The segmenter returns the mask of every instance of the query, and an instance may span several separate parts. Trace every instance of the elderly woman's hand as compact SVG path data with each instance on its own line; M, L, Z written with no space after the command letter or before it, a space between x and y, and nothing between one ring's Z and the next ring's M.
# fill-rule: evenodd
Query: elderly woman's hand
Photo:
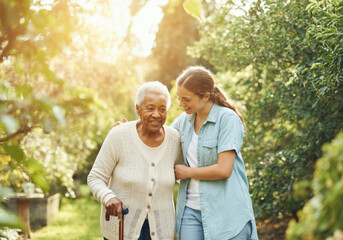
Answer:
M191 167L189 167L185 165L175 165L174 168L175 176L176 180L183 179L191 178L190 173L189 175L190 171L189 172L190 168Z
M111 215L116 216L120 219L122 218L122 213L121 215L122 209L124 209L125 208L122 202L118 198L114 197L115 198L112 198L106 202L105 206L107 213Z

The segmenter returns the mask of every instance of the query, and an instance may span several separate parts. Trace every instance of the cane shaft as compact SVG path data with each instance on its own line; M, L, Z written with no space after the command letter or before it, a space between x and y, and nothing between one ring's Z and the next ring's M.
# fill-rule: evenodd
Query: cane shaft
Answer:
M123 218L119 219L119 240L124 240L124 216L129 212L128 208L124 208L126 209L123 209L121 215L122 213L122 217ZM106 221L109 221L110 219L110 215L107 211L105 217Z
M119 222L119 240L123 240L124 238L124 215L123 215L121 220Z

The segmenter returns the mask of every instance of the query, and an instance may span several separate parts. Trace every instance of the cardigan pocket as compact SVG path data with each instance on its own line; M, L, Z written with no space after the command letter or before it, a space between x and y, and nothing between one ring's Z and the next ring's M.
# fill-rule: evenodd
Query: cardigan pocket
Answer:
M200 162L202 166L209 166L217 163L217 147L218 143L217 139L208 139L203 141L202 146L203 146L200 152Z

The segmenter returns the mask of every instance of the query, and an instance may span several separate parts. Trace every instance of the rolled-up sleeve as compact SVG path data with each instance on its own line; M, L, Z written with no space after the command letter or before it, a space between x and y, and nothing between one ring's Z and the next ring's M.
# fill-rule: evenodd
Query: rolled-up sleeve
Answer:
M218 140L218 153L225 152L223 151L235 150L237 155L239 153L243 142L244 132L244 128L242 123L240 119L237 115L233 114L223 114L223 115L220 121L220 130Z

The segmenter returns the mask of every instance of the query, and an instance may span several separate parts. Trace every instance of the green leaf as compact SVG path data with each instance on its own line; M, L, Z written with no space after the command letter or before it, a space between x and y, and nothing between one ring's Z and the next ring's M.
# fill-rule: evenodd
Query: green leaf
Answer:
M45 193L49 192L50 188L50 186L48 182L45 177L41 175L42 174L38 172L32 175L31 176L32 179L34 183L40 187Z
M11 146L5 145L4 147L5 153L9 155L19 163L22 162L25 156L25 154L22 149L18 146Z
M0 227L4 227L17 228L23 229L24 227L24 226L20 220L18 216L6 210L2 207L0 207Z
M45 169L43 165L41 163L34 159L31 158L26 161L26 167L28 172L34 183L40 187L44 192L48 192L50 188L48 183L45 177L46 175Z
M0 125L3 125L5 129L7 134L11 134L15 132L18 128L19 126L17 120L12 117L9 115L2 115L0 118Z
M41 163L34 159L30 158L26 161L26 167L30 174L32 174L36 172L40 172L44 173L45 172L45 168L44 167Z
M66 125L66 120L64 116L63 110L62 108L58 106L54 106L53 109L52 108L55 117L61 125Z
M201 0L185 0L183 4L183 6L186 12L200 21L202 21L203 17L203 10L201 2Z

